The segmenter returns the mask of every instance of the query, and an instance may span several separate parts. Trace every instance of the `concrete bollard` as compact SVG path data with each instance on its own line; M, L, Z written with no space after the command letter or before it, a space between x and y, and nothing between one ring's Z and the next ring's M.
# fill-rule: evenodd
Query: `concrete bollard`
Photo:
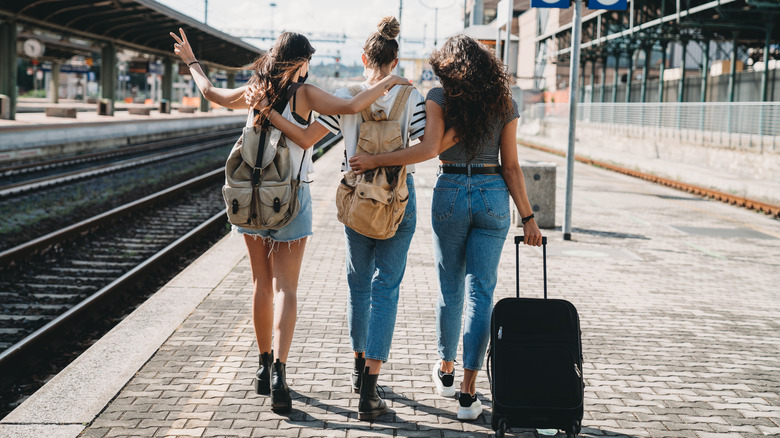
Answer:
M104 115L113 116L114 111L113 110L113 101L106 99L99 99L97 103L97 115Z
M11 110L10 112L11 106L11 101L10 97L6 95L0 94L0 119L10 119L11 115Z
M164 99L160 101L159 106L159 112L162 114L170 114L171 112L171 105L170 101Z
M541 228L555 228L555 203L556 181L556 164L549 162L521 161L521 166L524 176L524 180L529 200L531 204L537 225ZM514 208L513 213L513 219L517 227L522 227L521 217L518 211Z

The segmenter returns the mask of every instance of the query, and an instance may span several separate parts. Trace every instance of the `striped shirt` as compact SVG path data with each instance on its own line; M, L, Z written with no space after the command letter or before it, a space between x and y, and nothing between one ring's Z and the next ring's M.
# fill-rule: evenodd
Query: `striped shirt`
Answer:
M342 165L342 171L350 170L348 162L349 158L355 154L363 116L359 113L352 115L321 115L315 120L334 134L341 132L344 137L345 145L345 156ZM426 121L425 106L425 101L421 93L415 89L413 89L399 120L404 140L404 147L408 147L410 141L418 138L423 135ZM382 109L389 113L401 87L393 87L388 93L375 101L371 106L371 112ZM335 91L334 96L349 100L352 96L347 88L342 88ZM414 172L414 165L407 165L407 172ZM368 88L368 83L361 84L364 90Z

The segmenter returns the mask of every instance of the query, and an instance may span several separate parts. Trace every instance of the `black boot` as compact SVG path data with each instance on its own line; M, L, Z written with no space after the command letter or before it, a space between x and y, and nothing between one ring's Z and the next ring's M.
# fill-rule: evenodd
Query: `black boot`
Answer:
M365 358L363 352L357 354L359 355L354 359L354 366L351 377L352 381L352 387L353 393L360 393L361 382L364 366L365 368Z
M369 374L369 368L365 367L362 377L358 414L358 420L374 421L379 416L387 412L387 405L379 396L377 392L377 382L379 374L373 375Z
M273 365L273 350L269 353L262 353L259 358L260 365L256 373L254 381L254 386L257 394L268 395L271 393L271 369Z
M271 389L272 403L271 407L274 412L281 413L287 413L291 411L291 400L289 388L286 382L286 364L281 362L277 359L273 365L273 373Z

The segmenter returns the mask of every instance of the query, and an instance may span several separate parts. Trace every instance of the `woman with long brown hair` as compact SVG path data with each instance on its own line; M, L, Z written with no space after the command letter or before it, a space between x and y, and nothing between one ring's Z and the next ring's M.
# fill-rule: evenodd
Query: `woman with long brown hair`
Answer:
M293 168L301 170L301 182L299 190L300 210L296 217L282 228L271 230L252 230L236 227L238 232L243 234L250 261L253 283L253 321L260 358L260 366L254 379L255 389L258 394L271 394L273 411L285 413L291 411L291 400L286 378L286 365L295 326L297 313L297 287L307 237L312 234L312 213L309 186L312 163L311 154L306 152L312 145L300 145L288 139ZM351 99L342 99L309 84L301 85L308 75L309 62L315 50L301 33L283 32L271 48L251 66L255 73L247 85L234 89L215 88L201 69L183 30L179 28L181 35L170 34L176 40L174 51L188 66L195 82L206 99L231 109L250 109L250 104L245 95L250 85L257 85L260 97L266 102L253 117L255 124L266 129L274 117L281 117L298 126L308 126L312 109L323 114L355 114L386 93L396 84L408 84L409 80L396 76L389 76ZM283 107L281 113L271 110Z
M438 157L441 163L432 201L432 223L436 264L440 288L437 306L437 332L439 361L432 367L432 379L440 396L455 396L454 368L465 305L465 326L463 330L463 379L461 383L457 417L462 420L474 420L482 413L482 405L476 394L476 376L482 365L489 340L490 320L499 259L510 225L509 196L521 213L526 245L540 246L542 236L534 220L517 154L516 131L518 108L511 96L508 78L501 62L483 45L464 34L449 39L429 60L442 85L429 91L426 101L427 125L424 142L414 147L376 156L358 155L351 158L349 165L358 172L381 166L408 164Z

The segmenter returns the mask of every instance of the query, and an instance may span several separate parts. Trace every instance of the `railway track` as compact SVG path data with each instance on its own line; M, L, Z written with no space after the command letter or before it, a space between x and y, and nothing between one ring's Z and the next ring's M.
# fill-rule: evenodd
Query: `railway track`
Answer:
M757 200L739 196L708 188L661 177L601 161L575 155L575 160L583 163L592 165L627 175L688 192L693 194L710 198L749 209L766 213L780 219L780 205L772 204ZM533 143L525 141L517 141L520 145L560 156L565 156L565 153L558 150Z
M194 246L206 236L221 236L227 228L220 188L224 181L224 169L220 168L162 191L113 209L4 251L0 253L0 373L3 377L0 392L21 397L30 391L18 390L19 382L29 381L30 370L40 368L54 346L74 343L68 339L74 332L85 333L98 319L106 318L106 308L117 308L116 302L150 278L172 276L171 271L178 272L179 265L171 262L186 248ZM341 138L330 136L317 146L318 156L338 142ZM35 390L40 384L23 383ZM4 402L13 404L13 400L4 397Z
M208 134L188 136L156 142L82 155L16 165L0 168L0 199L19 195L30 191L50 188L55 186L74 182L105 174L184 156L227 145L235 141L238 130L230 129Z

